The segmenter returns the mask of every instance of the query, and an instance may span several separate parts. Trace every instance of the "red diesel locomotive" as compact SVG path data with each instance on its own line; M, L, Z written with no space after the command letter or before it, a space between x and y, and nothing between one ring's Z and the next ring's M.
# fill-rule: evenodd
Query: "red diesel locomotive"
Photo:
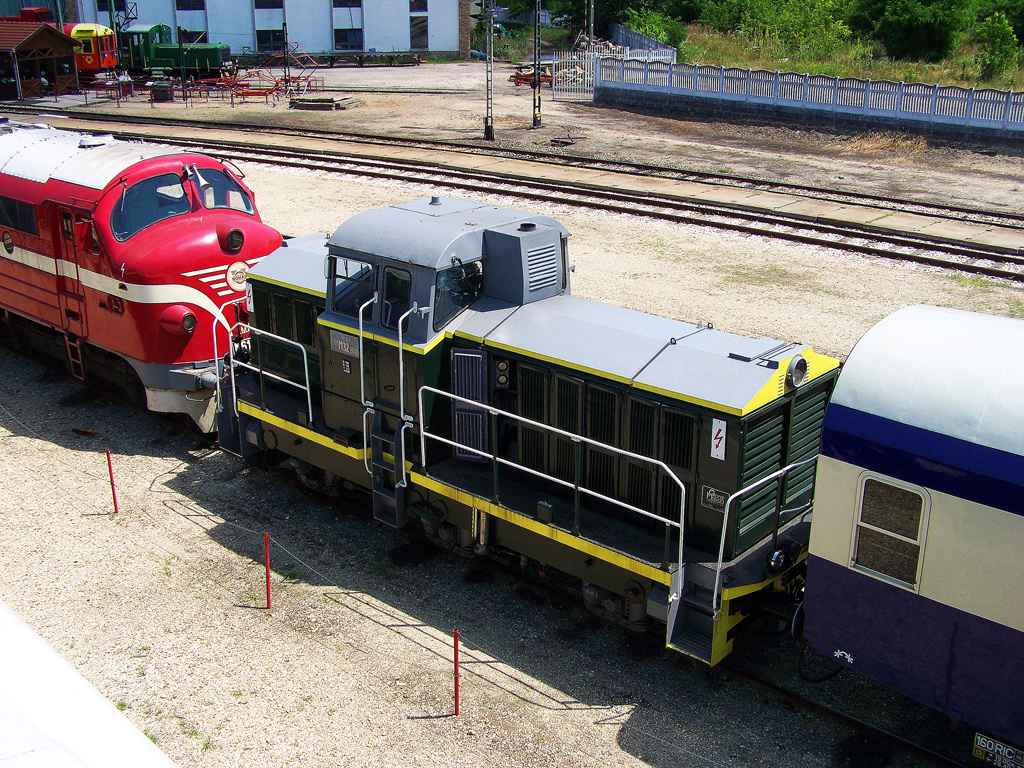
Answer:
M75 378L117 386L152 411L188 416L204 431L213 430L218 357L228 349L227 329L241 319L238 301L245 298L245 271L281 244L281 235L261 222L250 190L222 163L202 155L37 126L0 125L0 333L18 350L40 352L63 363Z

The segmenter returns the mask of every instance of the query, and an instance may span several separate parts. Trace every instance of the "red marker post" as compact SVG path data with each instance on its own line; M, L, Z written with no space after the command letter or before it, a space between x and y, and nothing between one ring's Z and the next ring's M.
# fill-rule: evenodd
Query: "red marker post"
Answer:
M266 577L267 611L271 610L271 593L270 570L270 564L269 560L270 552L270 539L269 532L265 532L264 535L265 555Z
M457 717L460 713L460 682L459 659L459 630L455 628L454 633L454 684L455 702L454 713Z
M115 484L113 475L111 455L109 449L106 449L106 458L107 458L109 474L113 500L114 514L118 514L118 507Z

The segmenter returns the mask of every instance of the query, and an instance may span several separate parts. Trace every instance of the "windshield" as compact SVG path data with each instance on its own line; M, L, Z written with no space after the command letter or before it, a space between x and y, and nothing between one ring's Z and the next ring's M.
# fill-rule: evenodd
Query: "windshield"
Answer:
M188 213L191 207L180 177L176 174L168 173L141 181L124 190L115 205L110 221L112 233L118 241L124 241L154 223L175 216Z
M483 272L481 260L466 264L458 264L437 274L434 297L433 326L435 331L439 330L462 309L470 305L483 293Z
M224 171L205 168L198 170L198 176L193 179L200 192L199 198L206 209L231 209L245 212L251 214L255 212L252 201L236 180Z

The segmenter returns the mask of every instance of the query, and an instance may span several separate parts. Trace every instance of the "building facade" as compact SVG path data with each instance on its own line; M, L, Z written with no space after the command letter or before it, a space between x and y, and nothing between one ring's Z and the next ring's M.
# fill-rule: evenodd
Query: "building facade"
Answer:
M468 0L136 0L128 4L135 7L139 21L187 30L186 40L228 44L233 54L281 50L284 40L283 26L287 24L288 41L297 43L307 53L358 52L418 52L446 55L468 55L469 22ZM126 0L77 0L79 20L111 25L111 13L124 13Z

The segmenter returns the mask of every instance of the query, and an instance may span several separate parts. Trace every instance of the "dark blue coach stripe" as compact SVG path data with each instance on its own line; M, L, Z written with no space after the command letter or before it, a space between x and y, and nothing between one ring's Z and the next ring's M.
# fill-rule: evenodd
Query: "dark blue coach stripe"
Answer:
M828 408L824 422L821 451L823 455L947 494L1024 516L1024 456L996 449L862 412L833 402Z

